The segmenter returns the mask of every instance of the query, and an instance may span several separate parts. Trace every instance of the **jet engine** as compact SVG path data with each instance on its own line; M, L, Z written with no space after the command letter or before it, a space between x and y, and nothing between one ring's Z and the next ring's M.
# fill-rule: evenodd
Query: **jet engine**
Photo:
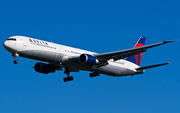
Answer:
M43 74L54 73L55 71L55 69L52 69L50 65L50 64L38 62L38 63L35 64L34 68L36 72L43 73Z
M80 63L90 65L94 65L98 63L100 62L96 59L97 58L93 56L88 54L81 54L79 58Z

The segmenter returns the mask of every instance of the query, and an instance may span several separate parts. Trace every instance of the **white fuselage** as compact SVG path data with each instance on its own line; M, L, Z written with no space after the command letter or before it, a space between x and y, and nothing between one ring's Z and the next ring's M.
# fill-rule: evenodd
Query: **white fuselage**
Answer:
M8 40L4 42L4 46L8 52L9 51L11 53L17 53L22 57L38 60L48 62L54 64L59 64L65 66L63 67L68 67L74 69L80 70L93 71L92 67L89 66L85 64L82 64L78 61L70 62L66 62L67 59L70 58L69 59L73 57L78 57L82 54L89 54L93 55L98 53L96 53L71 47L53 43L41 40L23 36L14 36L9 38L11 38L17 39L15 40L17 41L9 40ZM102 66L96 69L98 72L107 75L114 76L118 76L133 75L138 73L136 69L136 68L140 67L139 66L135 64L123 59L115 61L112 59L110 60L108 60L108 65L104 66Z

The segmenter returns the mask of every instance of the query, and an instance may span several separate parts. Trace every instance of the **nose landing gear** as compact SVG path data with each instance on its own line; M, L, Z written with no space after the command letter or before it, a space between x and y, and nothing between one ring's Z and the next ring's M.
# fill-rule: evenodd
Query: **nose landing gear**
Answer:
M19 56L19 54L17 53L13 53L12 55L15 60L13 62L14 64L18 64L17 56Z
M13 62L14 64L18 64L18 60L14 60Z

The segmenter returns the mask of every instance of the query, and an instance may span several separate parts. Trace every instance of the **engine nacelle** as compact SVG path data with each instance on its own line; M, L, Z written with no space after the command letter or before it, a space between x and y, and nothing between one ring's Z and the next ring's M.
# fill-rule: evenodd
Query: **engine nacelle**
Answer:
M39 63L36 63L34 67L35 71L41 73L46 74L55 72L55 69L52 69L50 66L50 64L43 63L37 62Z
M81 54L79 58L80 63L90 65L94 65L98 63L98 59L97 61L96 57L93 56L88 54Z

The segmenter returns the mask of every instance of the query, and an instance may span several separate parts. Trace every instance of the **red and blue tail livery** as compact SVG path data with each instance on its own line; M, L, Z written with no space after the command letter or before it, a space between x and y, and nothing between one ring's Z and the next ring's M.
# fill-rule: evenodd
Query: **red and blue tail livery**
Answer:
M127 57L126 61L127 60L136 64L139 66L140 66L143 53L141 53L128 57ZM137 43L135 44L134 48L141 47L145 45L146 37L141 36Z

